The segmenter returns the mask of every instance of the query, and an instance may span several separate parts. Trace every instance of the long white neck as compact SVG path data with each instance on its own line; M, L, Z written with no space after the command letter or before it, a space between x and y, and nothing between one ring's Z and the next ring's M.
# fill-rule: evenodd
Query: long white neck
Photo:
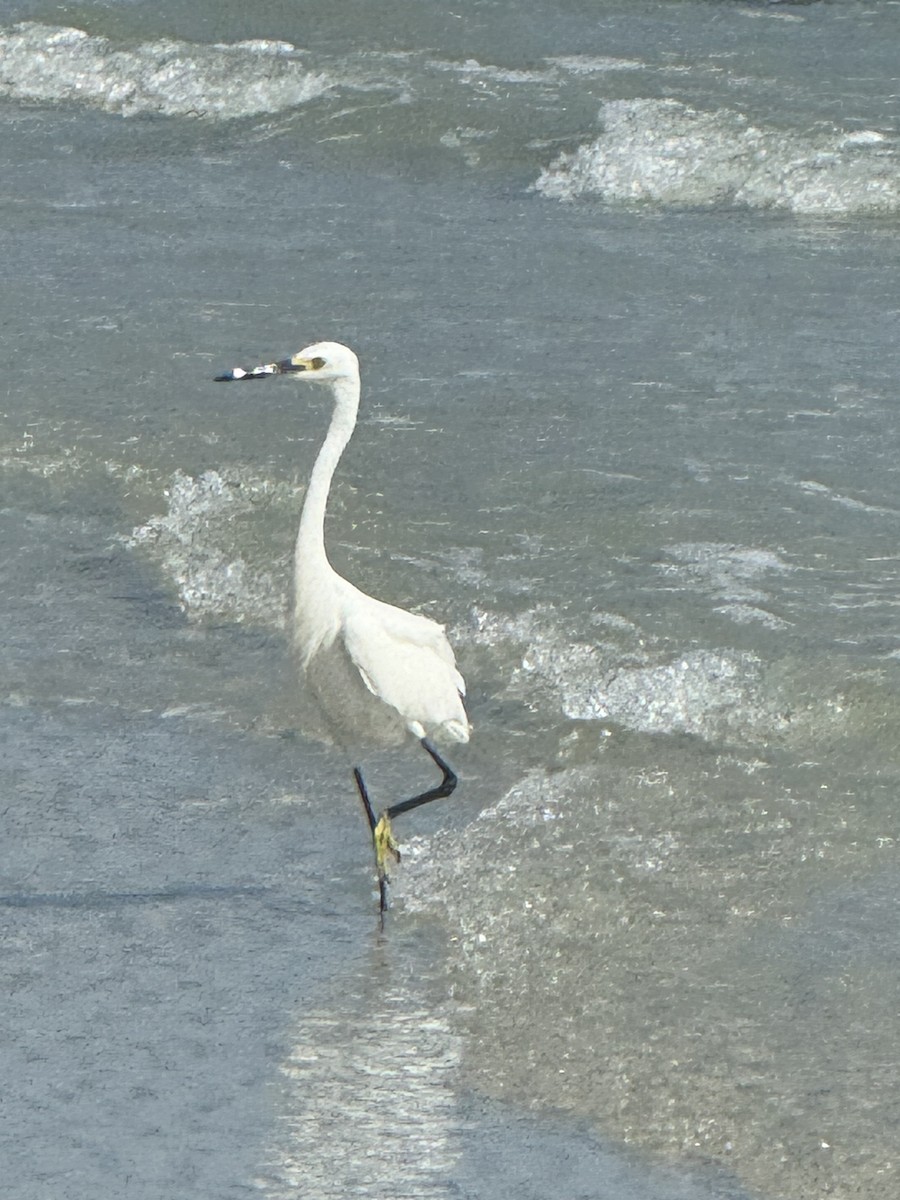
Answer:
M360 381L356 378L336 378L331 384L334 400L334 409L327 435L316 459L310 478L302 511L295 550L295 571L298 593L315 578L332 572L324 545L324 520L327 502L334 472L356 424L360 392Z

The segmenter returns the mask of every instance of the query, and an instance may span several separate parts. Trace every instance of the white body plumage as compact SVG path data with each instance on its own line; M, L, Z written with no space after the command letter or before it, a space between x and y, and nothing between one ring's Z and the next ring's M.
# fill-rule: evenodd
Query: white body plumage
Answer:
M301 380L328 385L335 401L331 422L309 479L295 549L293 642L302 669L334 733L342 742L384 745L396 744L408 736L468 742L470 727L463 703L465 686L443 627L432 620L372 598L345 580L331 567L324 544L324 517L334 471L356 424L360 391L359 360L348 347L331 341L311 344L284 362L267 364L248 371L237 368L222 379L257 379L279 374L292 374Z
M444 775L440 785L384 809L377 818L359 767L353 770L373 835L382 913L387 908L387 862L400 858L391 828L391 818L453 792L458 779L430 739L468 742L470 726L463 702L465 687L443 627L428 618L385 603L362 592L338 574L329 563L324 540L324 516L334 472L356 424L360 390L359 362L350 348L334 342L318 342L307 347L287 360L246 370L239 368L217 378L221 380L255 380L285 373L330 387L335 403L329 428L312 470L300 520L295 551L293 641L300 665L336 740L345 745L396 745L411 736L417 739Z

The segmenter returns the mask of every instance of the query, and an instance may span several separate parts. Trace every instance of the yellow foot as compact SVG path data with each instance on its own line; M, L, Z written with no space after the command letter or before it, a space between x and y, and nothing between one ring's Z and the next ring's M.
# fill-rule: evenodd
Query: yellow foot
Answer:
M386 864L400 862L399 846L393 835L391 824L388 814L383 812L373 832L373 838L375 850L376 866L380 878L387 878Z

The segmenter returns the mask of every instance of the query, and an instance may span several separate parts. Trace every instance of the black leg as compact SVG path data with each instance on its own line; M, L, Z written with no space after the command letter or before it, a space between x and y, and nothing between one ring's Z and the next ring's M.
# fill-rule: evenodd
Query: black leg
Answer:
M354 767L353 772L360 797L362 802L372 831L374 832L377 823L377 819L374 812L361 771L359 767Z
M437 787L394 805L386 810L386 815L390 821L397 816L437 799L449 797L457 786L458 779L451 767L441 756L435 747L428 738L423 738L420 743L425 750L443 773L443 779Z
M420 740L422 746L442 772L443 777L440 784L425 792L398 803L383 811L380 818L376 817L360 768L354 767L354 777L374 841L382 920L388 907L388 877L386 867L387 861L399 861L399 851L391 829L391 821L395 817L437 799L449 797L457 786L457 776L427 737Z
M378 823L360 768L355 767L353 773L361 800L363 804L373 837L375 836ZM384 915L389 906L387 886L388 882L388 877L384 868L383 857L379 855L378 847L376 839L376 865L380 899L380 910L383 927Z

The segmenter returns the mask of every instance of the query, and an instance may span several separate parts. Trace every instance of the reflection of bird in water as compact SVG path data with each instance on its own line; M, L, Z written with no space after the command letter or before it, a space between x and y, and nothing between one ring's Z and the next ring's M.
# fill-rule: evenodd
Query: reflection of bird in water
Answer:
M293 637L306 678L338 740L390 746L414 736L444 774L438 786L387 808L376 817L359 767L353 771L373 835L382 911L387 907L387 861L400 859L391 828L391 818L436 799L451 795L458 778L433 744L430 737L467 743L470 729L462 698L466 689L443 628L432 620L379 601L356 588L332 569L324 546L324 516L333 474L356 423L360 390L359 361L350 349L338 343L322 342L308 346L289 359L247 371L239 368L216 378L221 381L254 380L284 374L330 386L335 404L329 430L314 464L303 507L296 544Z

